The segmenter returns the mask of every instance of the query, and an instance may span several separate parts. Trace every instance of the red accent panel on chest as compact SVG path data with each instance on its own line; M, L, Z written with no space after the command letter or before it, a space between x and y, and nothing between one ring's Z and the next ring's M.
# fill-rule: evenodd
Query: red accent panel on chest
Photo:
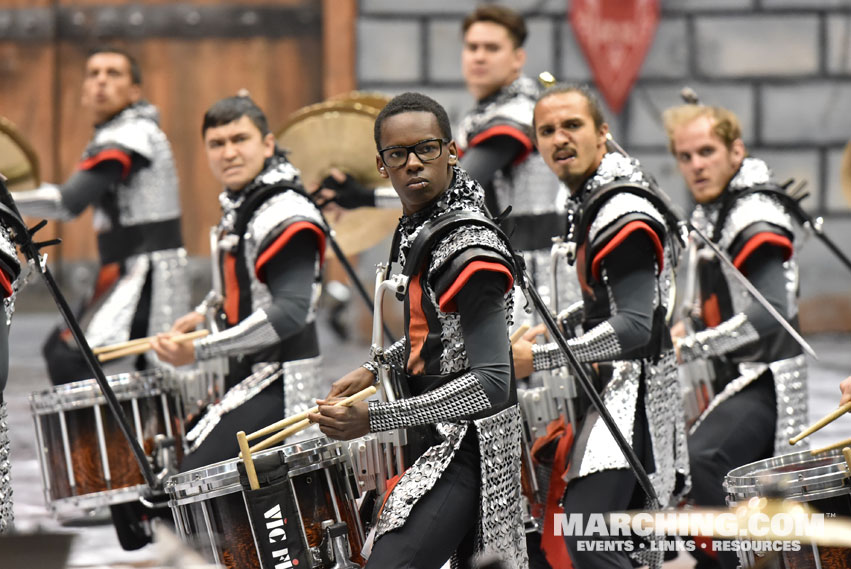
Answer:
M702 313L701 315L704 322L708 327L713 327L719 325L722 321L720 306L717 295L714 293L705 300L702 306Z
M408 371L414 375L423 374L425 370L425 363L422 357L422 350L428 336L429 329L427 320L422 308L422 299L423 293L420 281L422 274L418 273L412 277L408 288L409 306L409 319L408 336L411 346L410 355L407 364Z
M227 320L229 324L234 325L239 322L239 311L240 289L236 269L236 256L231 253L225 253L223 264L223 275L225 294L223 305Z
M0 270L0 295L2 295L2 298L7 298L11 296L13 292L12 285L10 278L4 271Z

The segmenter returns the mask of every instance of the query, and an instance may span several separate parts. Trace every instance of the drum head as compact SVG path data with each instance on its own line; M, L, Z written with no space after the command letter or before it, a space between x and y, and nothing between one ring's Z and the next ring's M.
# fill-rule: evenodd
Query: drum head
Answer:
M96 380L89 379L56 386L50 389L31 393L30 398L31 409L37 414L53 413L63 410L68 410L105 404L106 400ZM154 396L173 389L171 373L164 369L153 369L144 371L107 376L107 381L119 401Z

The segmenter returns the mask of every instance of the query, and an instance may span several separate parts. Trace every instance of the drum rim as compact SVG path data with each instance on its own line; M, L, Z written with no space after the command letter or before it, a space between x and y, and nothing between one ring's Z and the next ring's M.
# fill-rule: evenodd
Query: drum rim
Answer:
M177 506L213 498L241 490L237 466L240 458L234 458L170 476L165 485L165 492L170 495L169 506ZM285 460L288 464L292 461L296 463L290 471L291 476L296 476L344 462L347 458L341 443L323 436L296 443L278 446L256 453L256 456L264 456L287 449L308 444L311 446L285 456ZM298 464L299 460L316 453L320 453L320 459L303 465Z
M32 392L29 397L31 410L41 415L104 404L106 400L100 389L96 379L91 378L57 386L44 390ZM172 373L164 368L155 368L147 370L124 373L106 376L108 383L115 393L117 399L121 401L159 395L175 391Z
M777 456L747 464L730 471L725 478L725 489L731 499L746 499L763 496L765 487L774 484L781 485L784 489L784 498L799 501L808 501L812 499L821 499L851 493L848 475L844 468L838 469L837 466L845 466L844 456L838 448L830 451L813 455L809 450ZM770 472L778 468L796 465L804 465L815 462L823 463L818 466L797 471L779 472Z
M75 519L73 514L78 513L82 514L84 510L89 510L100 507L136 501L148 487L144 483L110 490L105 490L72 496L50 499L48 505L55 518L62 519Z

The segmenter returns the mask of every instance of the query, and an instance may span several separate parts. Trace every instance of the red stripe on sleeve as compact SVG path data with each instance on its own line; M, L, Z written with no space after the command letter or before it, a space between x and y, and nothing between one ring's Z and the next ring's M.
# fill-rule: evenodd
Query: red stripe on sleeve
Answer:
M505 292L511 290L514 280L510 270L505 266L499 263L484 261L473 261L465 266L453 283L441 296L439 300L439 307L442 312L456 312L457 308L454 298L474 274L479 271L489 271L505 275L507 278L507 284Z
M740 269L751 254L763 245L769 245L778 247L783 250L784 256L784 261L789 259L793 252L793 246L791 241L785 236L770 232L759 232L750 239L736 256L733 262L736 267Z
M77 168L80 170L90 170L100 163L111 160L115 160L122 164L122 178L126 178L130 171L131 167L131 157L126 153L117 149L106 149L91 157L80 162Z
M627 237L635 231L643 231L647 233L653 243L659 266L659 271L661 271L664 265L664 260L663 247L657 233L644 221L637 220L628 223L605 245L601 251L597 253L592 262L592 274L595 279L599 280L599 275L600 265L603 259L625 241Z
M298 221L287 226L284 230L270 246L268 246L258 258L255 264L255 274L261 282L265 282L262 272L263 266L273 257L282 250L291 238L297 233L305 230L313 232L317 238L321 265L324 261L325 247L325 233L314 223L307 221Z
M533 149L533 144L529 137L519 129L506 125L496 125L481 132L470 141L469 146L473 147L491 138L498 136L509 136L519 141L524 147L524 151L515 159L513 164L517 164L526 159Z

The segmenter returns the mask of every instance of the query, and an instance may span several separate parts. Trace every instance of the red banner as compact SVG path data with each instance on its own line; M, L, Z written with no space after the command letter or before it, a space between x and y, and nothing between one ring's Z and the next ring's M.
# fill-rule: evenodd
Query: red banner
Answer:
M637 77L647 52L653 40L659 19L659 0L572 0L569 18L575 34L589 64L597 86L611 109L616 112L620 112Z

